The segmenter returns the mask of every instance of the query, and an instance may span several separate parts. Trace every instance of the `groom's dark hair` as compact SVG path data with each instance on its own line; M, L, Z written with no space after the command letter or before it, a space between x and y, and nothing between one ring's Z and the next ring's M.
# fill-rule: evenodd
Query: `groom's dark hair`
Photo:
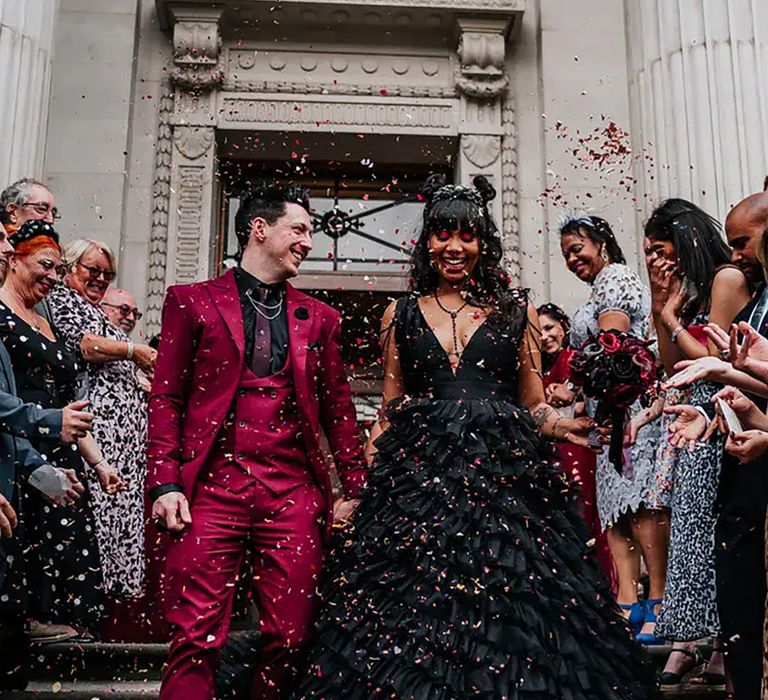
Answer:
M268 224L273 224L286 213L286 203L297 203L310 213L309 193L306 187L291 183L281 184L274 180L266 180L260 182L247 191L241 199L239 208L235 216L235 230L238 242L239 253L242 254L249 240L252 223L255 218L263 218Z

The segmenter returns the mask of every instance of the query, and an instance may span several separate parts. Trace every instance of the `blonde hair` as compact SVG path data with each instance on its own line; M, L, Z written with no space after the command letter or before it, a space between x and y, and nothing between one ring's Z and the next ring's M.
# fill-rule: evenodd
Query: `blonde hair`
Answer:
M62 254L64 263L71 272L74 267L90 249L95 248L100 252L107 256L113 272L117 271L116 257L111 247L104 243L92 239L84 238L77 238L68 243L63 247Z

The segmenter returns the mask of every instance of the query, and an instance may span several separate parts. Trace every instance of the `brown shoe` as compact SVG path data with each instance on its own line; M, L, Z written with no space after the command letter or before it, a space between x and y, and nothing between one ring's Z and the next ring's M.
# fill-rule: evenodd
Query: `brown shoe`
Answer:
M35 620L30 620L29 627L29 634L32 643L41 644L48 644L58 642L62 642L78 636L78 632L72 627L67 625L47 624L41 623Z

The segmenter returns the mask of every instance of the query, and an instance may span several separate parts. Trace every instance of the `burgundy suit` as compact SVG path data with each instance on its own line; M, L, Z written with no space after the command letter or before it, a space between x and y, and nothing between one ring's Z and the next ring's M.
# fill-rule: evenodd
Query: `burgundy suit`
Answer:
M365 479L365 463L346 375L339 351L340 314L286 284L285 299L289 340L288 357L283 369L268 377L256 377L246 365L242 309L234 274L230 271L214 281L169 289L165 300L161 341L149 409L148 490L155 497L170 490L183 490L191 506L192 524L170 545L166 567L167 615L173 635L160 698L211 699L220 650L226 639L236 579L248 542L254 548L254 598L259 609L263 646L252 698L282 698L289 694L295 660L310 629L317 579L322 563L322 545L331 531L333 498L329 470L319 443L320 429L325 431L347 499L356 497Z

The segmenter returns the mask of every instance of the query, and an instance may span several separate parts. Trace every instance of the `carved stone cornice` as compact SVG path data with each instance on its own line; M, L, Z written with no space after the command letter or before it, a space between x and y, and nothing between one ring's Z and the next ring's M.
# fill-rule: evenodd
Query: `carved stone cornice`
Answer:
M459 73L456 80L458 88L469 97L477 99L493 99L504 93L509 81L506 71L506 35L510 20L495 19L459 18L458 25L461 32L458 49L460 64Z
M181 90L200 92L206 92L220 85L224 78L224 72L219 66L219 59L222 43L219 27L223 7L214 5L205 7L173 4L168 9L173 21L174 68L171 73L171 82Z

